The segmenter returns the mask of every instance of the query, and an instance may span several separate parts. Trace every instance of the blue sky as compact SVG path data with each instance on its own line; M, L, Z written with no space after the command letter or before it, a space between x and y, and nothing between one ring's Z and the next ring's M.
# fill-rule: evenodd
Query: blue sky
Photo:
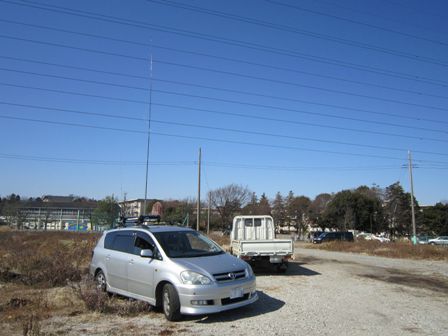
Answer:
M420 204L429 204L448 199L447 103L448 41L447 5L445 1L328 0L216 1L156 0L30 1L0 0L0 129L0 196L16 193L29 196L48 194L74 194L97 198L112 194L120 198L126 193L128 198L143 198L144 190L148 114L151 109L149 197L166 199L196 196L198 148L202 147L202 192L232 183L245 185L255 192L273 197L277 191L313 197L320 193L375 184L385 187L399 180L408 191L407 150L413 151L415 195ZM153 57L152 84L152 103L150 108L150 61Z

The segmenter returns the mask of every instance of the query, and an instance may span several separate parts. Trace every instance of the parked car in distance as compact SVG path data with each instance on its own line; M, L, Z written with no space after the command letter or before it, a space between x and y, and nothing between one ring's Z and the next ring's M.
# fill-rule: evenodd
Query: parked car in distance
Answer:
M351 232L323 232L320 236L314 239L313 242L315 244L332 241L348 241L353 242L354 240L353 233Z
M251 304L257 300L256 279L249 264L223 251L220 246L200 233L191 229L173 226L149 226L143 225L105 231L95 247L90 267L90 274L94 277L99 288L105 291L145 301L154 306L161 306L166 318L171 321L179 320L182 314L206 314L219 312Z
M324 231L312 231L314 232L310 232L309 237L310 242L311 242L315 241L313 240L319 237L323 232Z
M390 239L382 235L375 235L371 233L361 233L356 236L357 239L372 240L379 241L383 243L386 242L390 242Z
M418 244L427 245L430 238L431 237L425 236L417 236L417 242Z
M428 244L433 245L448 245L448 236L440 236L438 237L433 239L429 239L428 242Z

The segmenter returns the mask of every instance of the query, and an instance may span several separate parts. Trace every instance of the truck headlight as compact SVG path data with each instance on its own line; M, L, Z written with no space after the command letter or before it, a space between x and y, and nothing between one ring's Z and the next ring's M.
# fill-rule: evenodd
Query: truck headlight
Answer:
M196 272L190 271L183 271L180 275L183 284L194 285L208 285L212 283L212 281L206 276Z

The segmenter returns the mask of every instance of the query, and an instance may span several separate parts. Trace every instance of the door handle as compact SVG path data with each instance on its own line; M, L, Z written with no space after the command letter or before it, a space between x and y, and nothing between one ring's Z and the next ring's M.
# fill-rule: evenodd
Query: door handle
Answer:
M129 264L134 264L134 260L132 259L130 259L129 262Z
M106 260L110 260L110 254L106 256Z

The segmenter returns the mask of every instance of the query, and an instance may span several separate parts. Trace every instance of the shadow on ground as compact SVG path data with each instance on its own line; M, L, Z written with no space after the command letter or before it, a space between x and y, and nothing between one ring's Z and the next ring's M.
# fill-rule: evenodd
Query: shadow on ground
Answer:
M197 323L210 324L208 323L230 322L243 319L257 316L270 313L278 310L282 308L285 304L285 302L277 299L257 290L257 292L259 299L254 303L244 307L219 313L215 314L208 315L202 316L193 316L189 317L184 315L184 320L194 321Z
M254 273L258 276L266 275L279 276L311 276L320 275L320 273L303 266L308 264L304 262L291 261L293 262L289 262L288 269L283 273L278 273L276 267L269 264L257 264L253 266Z

